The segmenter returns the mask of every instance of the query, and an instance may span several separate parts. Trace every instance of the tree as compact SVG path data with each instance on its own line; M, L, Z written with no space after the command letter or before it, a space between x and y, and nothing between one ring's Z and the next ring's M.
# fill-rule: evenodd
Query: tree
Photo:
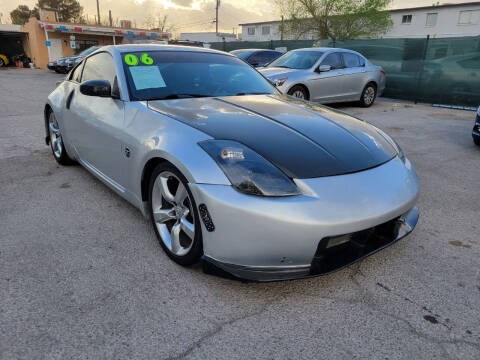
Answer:
M168 21L168 15L162 15L158 14L155 16L150 15L145 18L144 24L147 29L156 30L163 33L171 33L175 31L175 26Z
M41 9L39 8L53 9L57 11L58 16L58 20L62 22L69 22L80 18L82 13L83 9L78 0L38 0L35 8Z
M28 6L24 5L19 5L17 8L10 12L10 16L11 18L12 24L17 24L22 25L26 23L30 17L35 16L38 18L38 13L37 9L34 9L30 10Z
M362 37L372 38L385 33L392 27L392 22L387 8L392 0L275 0L282 16L286 19L281 24L280 30L283 34L287 33L299 38L304 34L311 33L318 39L352 39Z

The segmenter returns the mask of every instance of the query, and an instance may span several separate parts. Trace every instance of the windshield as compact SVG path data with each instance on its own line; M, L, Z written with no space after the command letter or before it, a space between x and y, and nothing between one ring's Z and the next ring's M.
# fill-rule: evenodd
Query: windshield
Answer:
M290 51L283 55L278 58L269 64L268 67L282 67L296 69L307 69L312 67L318 60L323 54L323 52L317 51Z
M127 82L132 100L155 100L200 97L227 96L254 94L276 94L275 88L255 70L238 58L226 55L200 52L178 51L147 51L141 52L122 53L122 59Z
M93 52L99 48L99 46L93 46L83 51L78 54L79 55L85 56L88 55Z
M246 50L233 50L235 51L231 51L230 53L242 59L242 60L246 60L254 51Z

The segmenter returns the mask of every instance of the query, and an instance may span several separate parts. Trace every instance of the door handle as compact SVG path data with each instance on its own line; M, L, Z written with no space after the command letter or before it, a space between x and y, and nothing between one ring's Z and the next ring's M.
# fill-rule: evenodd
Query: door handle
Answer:
M70 105L74 95L74 91L76 90L72 90L68 96L66 102L66 109L70 109Z

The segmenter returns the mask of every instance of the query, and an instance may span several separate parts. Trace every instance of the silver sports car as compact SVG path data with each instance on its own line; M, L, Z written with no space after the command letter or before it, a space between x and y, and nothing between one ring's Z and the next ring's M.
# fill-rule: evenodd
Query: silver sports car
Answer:
M379 129L344 113L281 94L253 68L231 54L202 48L153 45L105 46L83 60L49 96L45 109L46 140L59 164L79 163L150 218L159 241L168 256L179 264L190 265L202 259L206 272L220 271L244 279L262 281L288 279L324 274L343 267L388 246L411 232L417 223L418 212L415 207L419 186L417 176L411 164L394 141Z
M290 51L270 63L267 67L260 69L261 73L274 83L282 93L308 100L324 103L359 101L362 106L368 107L373 104L377 95L381 95L385 89L386 75L382 68L374 65L359 53L350 50L335 48L307 48Z

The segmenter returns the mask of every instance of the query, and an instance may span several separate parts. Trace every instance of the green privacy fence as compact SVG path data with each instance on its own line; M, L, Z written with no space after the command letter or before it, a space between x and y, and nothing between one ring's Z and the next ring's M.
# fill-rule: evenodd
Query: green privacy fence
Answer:
M265 48L272 49L280 47L284 47L290 50L312 46L345 48L360 52L374 64L382 66L387 74L387 81L384 96L401 99L440 104L468 106L478 106L480 102L480 37L463 37L461 38L447 38L395 39L349 40L338 41L328 40L294 40L259 42L236 42L212 43L211 47L219 50L228 51L244 48Z

